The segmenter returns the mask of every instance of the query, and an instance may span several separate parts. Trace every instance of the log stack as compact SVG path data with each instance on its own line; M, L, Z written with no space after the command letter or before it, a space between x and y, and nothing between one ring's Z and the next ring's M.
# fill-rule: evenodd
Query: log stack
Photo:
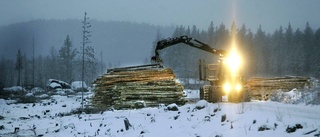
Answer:
M252 78L248 81L246 85L249 89L251 96L252 97L258 99L268 99L268 96L272 94L275 91L281 91L286 92L290 91L295 88L298 89L303 89L310 86L310 78L306 77L284 76L286 77L265 78Z
M95 83L95 95L93 99L93 103L98 106L103 107L113 107L117 109L132 108L136 103L143 102L147 106L157 106L160 104L169 104L173 103L182 104L184 103L183 96L183 86L175 81L175 76L172 70L167 68L160 68L155 65L146 65L142 66L139 66L123 68L117 68L109 70L107 74L105 74L101 77L95 80L94 85Z

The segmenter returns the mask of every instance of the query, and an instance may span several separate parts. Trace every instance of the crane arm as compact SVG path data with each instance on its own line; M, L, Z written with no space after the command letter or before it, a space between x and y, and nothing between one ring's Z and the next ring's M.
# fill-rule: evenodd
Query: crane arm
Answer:
M213 48L206 44L196 39L189 37L185 35L183 36L174 38L170 38L158 41L155 50L155 56L152 57L151 60L158 63L163 61L160 59L159 50L161 50L168 47L181 43L183 43L192 47L208 52L221 57L225 56L227 53L226 51L222 50L220 50Z

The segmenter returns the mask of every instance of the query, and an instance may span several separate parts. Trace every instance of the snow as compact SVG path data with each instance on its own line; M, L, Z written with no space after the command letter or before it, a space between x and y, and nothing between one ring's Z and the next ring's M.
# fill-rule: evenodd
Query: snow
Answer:
M202 109L208 106L208 102L205 100L201 100L199 101L195 104L196 109L197 108L198 109Z
M34 94L32 93L28 93L24 96L34 96Z
M280 91L275 92L273 96L272 94L272 100L284 103L287 103L294 104L298 103L299 99L300 101L302 97L302 93L297 90L298 89L294 89L288 92L284 92Z
M47 83L47 87L54 89L58 88L67 89L71 89L71 86L66 82L59 80L53 79L49 79ZM55 84L51 85L53 84L51 83L57 83Z
M198 79L190 78L179 78L181 79L176 79L176 82L184 84L204 84L204 81Z
M71 83L71 86L72 90L77 90L82 89L82 81L75 81ZM83 82L83 86L86 90L88 88L85 82Z
M199 90L195 90L185 89L183 92L187 95L186 98L192 99L196 98L200 98L200 95Z
M35 87L31 89L31 93L40 93L45 91L41 88L39 87Z
M175 103L168 105L167 108L169 111L178 111L179 110L179 106L176 104Z
M50 96L47 94L42 94L36 97L41 98L46 98Z
M309 89L301 90L294 89L288 92L277 91L272 94L270 98L273 101L284 103L293 104L297 104L301 103L308 104L315 104L320 105L320 88L318 87L317 87Z
M52 83L49 84L49 85L52 89L61 88L63 87L59 84L54 82Z
M5 91L15 92L22 91L26 91L23 87L19 86L11 86L13 87L7 87L2 89Z
M81 107L81 94L77 94L72 96L55 95L38 103L20 104L7 104L7 100L0 99L0 115L4 117L4 120L0 120L0 127L2 124L5 128L0 131L0 136L34 136L43 135L47 137L63 136L67 137L100 136L110 136L161 137L165 136L172 137L180 136L187 137L192 137L199 136L204 137L221 136L225 137L236 136L268 137L273 136L313 136L320 131L320 105L291 104L279 102L267 101L259 101L243 103L209 103L203 100L197 102L179 106L172 104L166 107L178 107L179 111L164 111L164 104L159 105L159 108L147 108L127 110L120 110L106 111L95 114L71 114L70 112L75 110ZM291 133L286 133L287 127L293 127L300 123L302 127ZM128 119L130 125L126 131L124 119ZM21 131L13 134L15 127L19 127ZM296 97L293 90L287 94ZM221 119L225 115L227 119L221 123ZM302 135L316 129L316 131L307 135ZM86 93L85 98L89 97L93 93ZM201 109L197 109L196 106L206 106ZM267 129L262 132L257 130Z
M135 107L145 107L146 105L145 101L141 100L137 101L136 101L133 103L137 106Z
M7 101L3 99L0 99L0 104L6 104Z

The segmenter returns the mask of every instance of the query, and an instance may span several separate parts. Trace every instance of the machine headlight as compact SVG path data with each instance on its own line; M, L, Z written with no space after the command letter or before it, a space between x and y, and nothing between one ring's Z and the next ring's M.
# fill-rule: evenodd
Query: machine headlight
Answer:
M240 91L242 88L243 87L239 84L237 84L235 88L236 88L237 91Z
M227 94L231 89L231 88L230 84L226 83L223 88L224 88L224 90Z

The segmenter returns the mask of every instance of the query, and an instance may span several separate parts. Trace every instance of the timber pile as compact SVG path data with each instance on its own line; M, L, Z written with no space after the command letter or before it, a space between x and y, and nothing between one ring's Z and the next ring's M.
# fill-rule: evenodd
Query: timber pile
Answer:
M143 66L139 66L123 68L117 68L109 70L107 74L105 74L101 77L95 80L94 84L96 84L95 89L95 95L93 99L94 104L101 107L113 107L117 109L130 108L135 107L135 104L143 101L146 106L157 106L162 103L165 104L177 103L178 104L182 104L185 102L182 100L183 94L183 86L180 84L175 82L175 75L171 69L160 68L154 65L145 65Z
M253 97L258 96L267 96L271 95L274 91L278 91L279 90L285 92L286 92L290 91L295 88L298 89L303 89L309 86L310 86L310 78L306 77L302 77L286 76L286 77L266 78L254 78L250 79L247 83L247 87L249 88L251 96Z

